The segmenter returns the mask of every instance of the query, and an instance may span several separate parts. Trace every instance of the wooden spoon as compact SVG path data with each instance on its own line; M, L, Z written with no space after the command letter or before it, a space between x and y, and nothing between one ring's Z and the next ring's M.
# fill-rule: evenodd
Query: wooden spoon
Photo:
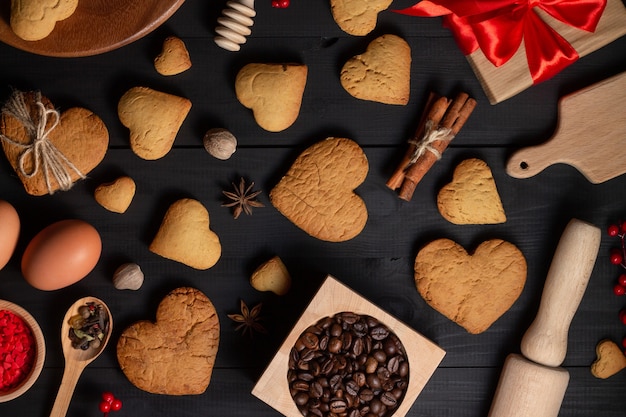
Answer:
M85 297L78 300L69 308L64 317L61 329L61 340L65 361L65 367L60 388L51 412L50 417L65 417L76 385L82 372L86 366L97 358L104 350L111 336L113 325L112 316L108 307L104 302L94 297ZM101 344L98 348L90 348L86 350L72 347L72 342L68 335L71 327L69 323L70 318L78 313L78 308L85 305L90 302L101 305L108 315L109 322L108 327L105 332L105 336Z

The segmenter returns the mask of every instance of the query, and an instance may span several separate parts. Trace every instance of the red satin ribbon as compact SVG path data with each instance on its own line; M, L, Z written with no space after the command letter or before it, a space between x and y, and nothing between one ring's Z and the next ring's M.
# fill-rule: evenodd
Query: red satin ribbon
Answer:
M496 66L500 66L507 62L518 50L522 41L524 42L529 70L535 84L549 79L579 58L577 51L533 10L536 6L566 24L590 32L594 32L606 5L606 0L423 0L408 8L395 11L402 14L424 17L443 16L444 26L451 29L464 55L468 55L480 48L489 61Z

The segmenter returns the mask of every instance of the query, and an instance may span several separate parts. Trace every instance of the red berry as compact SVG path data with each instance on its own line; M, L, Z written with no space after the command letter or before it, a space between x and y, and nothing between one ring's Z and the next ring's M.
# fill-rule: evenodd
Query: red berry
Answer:
M102 393L102 397L103 401L109 403L109 404L112 403L115 398L113 393L105 391L105 392Z
M622 263L623 257L621 251L618 249L612 249L610 255L610 262L615 265L618 265Z
M626 325L626 309L622 309L619 314L619 318L622 323Z
M121 400L115 398L111 404L111 410L114 411L118 411L122 408L122 404Z
M607 231L608 235L612 237L614 237L618 235L620 231L620 227L616 224L612 224L608 227Z
M290 0L280 0L280 4L282 8L286 8L289 7L290 3Z
M621 222L620 224L620 228L622 233L626 233L626 222Z
M613 289L615 295L620 296L626 294L626 287L616 284Z
M280 5L279 0L273 0L271 4L272 7L276 8L280 8Z
M626 274L621 274L618 278L618 284L622 286L626 287Z
M105 413L109 413L107 412L111 411L112 406L110 405L112 404L107 401L102 401L101 403L100 401L99 408L100 412Z

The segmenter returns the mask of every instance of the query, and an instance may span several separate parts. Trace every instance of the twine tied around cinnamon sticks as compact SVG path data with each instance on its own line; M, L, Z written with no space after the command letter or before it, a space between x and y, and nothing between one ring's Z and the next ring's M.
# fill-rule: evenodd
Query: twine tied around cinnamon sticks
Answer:
M430 94L415 134L408 142L409 146L402 160L387 182L387 187L393 190L398 190L398 197L404 200L410 201L419 182L430 169L440 158L452 139L457 135L470 116L477 104L475 99L469 97L467 93L462 92L452 100L445 97L440 97L433 93Z
M25 144L14 140L0 133L0 138L13 146L23 149L18 159L18 169L20 174L27 178L35 177L41 168L49 194L54 192L51 186L51 178L55 179L59 185L59 189L65 191L70 189L73 185L71 171L75 172L81 179L86 178L71 161L48 139L48 135L60 124L60 112L53 108L48 108L41 102L41 92L35 92L35 104L37 108L37 115L34 120L31 115L23 92L15 90L10 98L2 109L2 114L14 117L23 125L31 142ZM29 173L26 168L26 162L29 156L32 160L32 168ZM53 118L52 124L48 127L48 119Z

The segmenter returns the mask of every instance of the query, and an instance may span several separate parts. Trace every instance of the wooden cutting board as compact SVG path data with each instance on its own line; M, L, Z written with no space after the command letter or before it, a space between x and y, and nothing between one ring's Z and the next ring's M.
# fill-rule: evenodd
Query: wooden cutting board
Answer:
M40 41L26 41L15 35L10 26L10 1L3 1L0 7L0 41L22 50L40 55L60 57L75 57L95 55L115 49L128 44L148 34L164 22L183 4L185 0L85 0L79 2L76 10L68 19L58 22L50 35Z
M532 177L551 165L559 163L569 164L577 169L592 183L600 183L626 173L626 71L562 98L559 103L559 123L553 136L545 143L535 146L524 148L514 153L507 162L506 170L509 175L516 178L527 178Z

